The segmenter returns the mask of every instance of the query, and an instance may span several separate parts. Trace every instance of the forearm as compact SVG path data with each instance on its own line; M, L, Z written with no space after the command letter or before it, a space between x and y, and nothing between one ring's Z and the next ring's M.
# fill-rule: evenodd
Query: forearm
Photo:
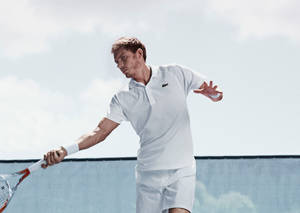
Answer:
M102 130L98 127L92 132L87 134L86 134L80 137L76 142L78 144L79 150L81 150L89 148L103 141L104 141L108 134Z
M67 155L69 155L77 152L81 150L89 148L105 140L105 138L120 124L115 122L114 122L106 118L103 118L100 122L95 130L90 133L86 134L82 136L73 144L69 146L63 148L66 148Z
M60 162L68 155L70 155L79 151L80 150L86 149L97 144L98 143L104 141L107 136L120 124L115 122L114 122L106 118L103 118L95 130L88 134L86 134L82 136L74 143L68 146L63 146L58 150L53 150L44 155L44 159L48 162L47 163L42 165L43 168L47 168L47 167Z

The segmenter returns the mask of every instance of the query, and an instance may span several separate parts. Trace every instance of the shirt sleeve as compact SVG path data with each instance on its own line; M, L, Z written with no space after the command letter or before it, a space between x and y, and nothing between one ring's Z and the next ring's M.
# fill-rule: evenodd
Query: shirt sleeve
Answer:
M121 123L122 121L126 121L128 120L123 111L122 106L121 106L117 97L117 95L114 95L111 100L110 104L106 114L106 118L107 118L117 123Z
M197 89L203 84L206 79L207 78L203 75L194 71L189 68L180 65L176 65L176 66L178 73L178 77L179 79L183 84L186 96L192 90Z

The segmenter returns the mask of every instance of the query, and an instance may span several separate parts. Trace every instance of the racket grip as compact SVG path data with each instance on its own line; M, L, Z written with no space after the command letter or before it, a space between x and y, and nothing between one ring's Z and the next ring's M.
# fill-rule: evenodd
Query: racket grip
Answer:
M28 168L30 172L30 173L35 171L39 169L40 169L42 164L46 164L48 163L44 160L42 159L37 162L33 164L29 167Z

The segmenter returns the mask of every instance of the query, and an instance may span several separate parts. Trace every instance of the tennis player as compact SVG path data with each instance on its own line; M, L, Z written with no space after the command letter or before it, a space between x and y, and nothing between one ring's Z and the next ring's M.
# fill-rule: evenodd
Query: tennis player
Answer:
M100 122L94 131L79 138L76 143L48 152L44 157L48 165L43 165L44 168L62 161L64 157L80 150L86 149L103 141L123 121L129 121L140 138L140 147L137 153L137 164L135 169L136 185L136 213L185 213L192 212L195 193L196 169L190 125L186 99L188 94L192 90L196 93L201 94L216 102L220 101L223 95L212 82L206 82L204 77L188 68L177 64L173 64L161 66L154 66L146 64L146 48L137 38L129 37L121 37L112 46L112 52L115 62L120 70L126 77L131 79L127 89L119 91L112 97L107 114Z

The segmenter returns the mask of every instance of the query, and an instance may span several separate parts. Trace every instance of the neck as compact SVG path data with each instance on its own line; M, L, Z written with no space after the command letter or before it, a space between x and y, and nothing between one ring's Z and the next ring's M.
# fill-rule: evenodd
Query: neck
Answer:
M144 85L148 85L147 84L149 81L151 77L150 67L145 64L144 64L139 71L138 73L137 71L137 75L133 78L135 81L143 83Z

